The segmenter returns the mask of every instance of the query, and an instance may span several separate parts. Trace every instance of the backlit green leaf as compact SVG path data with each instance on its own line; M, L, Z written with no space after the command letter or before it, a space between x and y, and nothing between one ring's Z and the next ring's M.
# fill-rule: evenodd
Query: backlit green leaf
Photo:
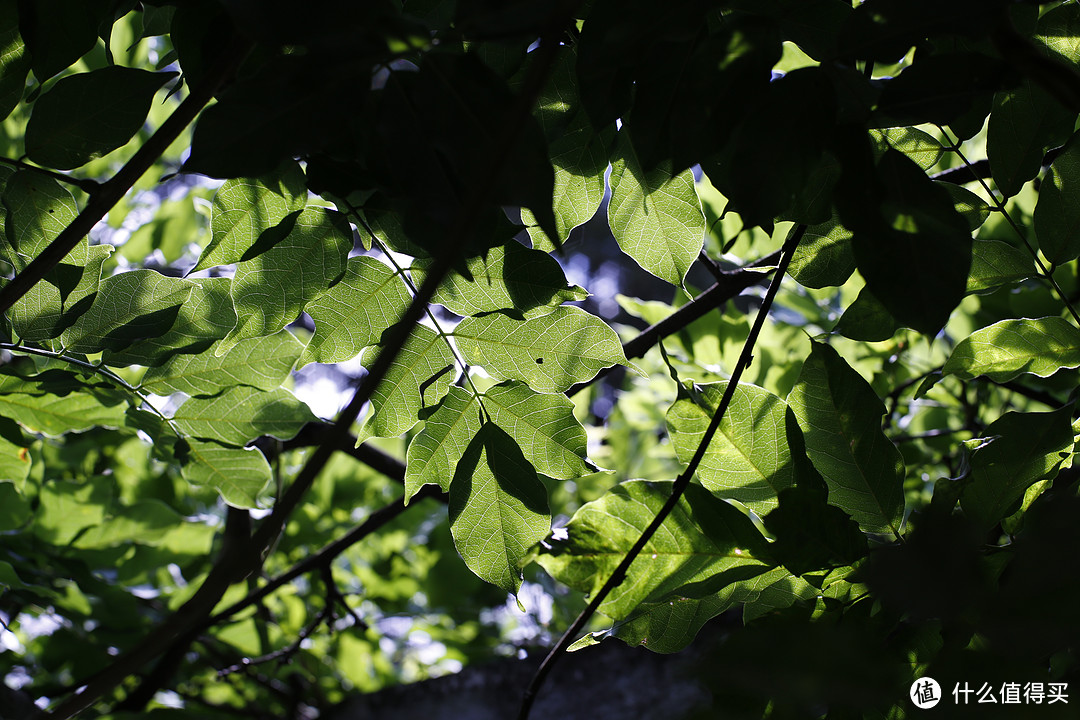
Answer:
M22 170L15 173L8 178L4 187L2 200L7 212L4 225L7 241L14 253L12 260L19 271L43 251L78 214L78 207L71 193L50 177L36 172ZM84 238L65 258L65 262L73 264L86 264L88 244Z
M786 440L785 417L788 409L783 400L763 389L749 384L740 384L735 390L730 404L697 470L697 476L704 486L720 497L737 500L762 516L776 506L778 492L794 483L794 471ZM695 392L696 399L682 397L672 405L667 414L668 432L680 461L686 463L695 454L727 386L726 382L703 385Z
M1080 330L1058 316L1033 319L1014 319L1004 320L979 330L957 344L943 369L945 374L953 374L963 379L970 379L984 375L996 382L1005 382L1025 373L1048 377L1062 368L1074 368L1080 366Z
M472 280L453 272L440 287L432 300L460 315L466 316L485 312L514 309L528 317L547 312L549 307L568 301L585 299L588 293L578 286L568 286L564 273L554 258L545 253L527 248L514 241L491 249L486 257L472 257L465 266L472 275ZM426 263L416 263L411 271L417 285L423 282Z
M217 443L188 439L188 447L181 466L181 472L184 478L191 483L214 488L228 504L240 508L257 508L256 497L271 479L271 470L263 454L255 448L226 447Z
M85 267L62 263L41 282L34 285L11 309L12 327L22 340L38 342L56 337L90 307L91 297L98 290L102 265L115 249L110 245L95 245L87 248L89 257ZM50 280L60 281L62 288L54 284ZM75 287L69 287L74 281Z
M913 127L896 127L877 130L869 130L871 137L882 153L890 147L903 153L918 164L922 169L927 170L936 165L945 151L940 142L926 132Z
M1045 256L1054 264L1064 264L1080 256L1080 235L1076 232L1080 224L1080 208L1075 200L1080 187L1080 135L1074 135L1054 159L1039 188L1038 200L1033 215L1034 225L1040 248Z
M163 335L174 323L182 305L189 300L194 285L189 281L163 275L150 269L139 269L109 277L101 281L97 295L88 311L79 317L73 325L62 333L61 338L67 350L91 354L106 349L119 349L138 341Z
M1006 413L987 427L983 435L991 440L981 445L971 456L971 475L960 496L960 504L965 513L983 530L988 530L1014 509L1013 505L1021 500L1027 488L1040 479L1054 477L1073 444L1074 438L1071 422L1071 405L1051 412L1043 413Z
M575 383L591 379L603 368L626 362L618 337L602 320L575 307L560 306L548 314L521 321L500 313L463 319L453 333L458 346L469 361L476 363L501 378L523 380L538 392L563 392Z
M1070 64L1080 63L1080 8L1073 4L1064 3L1047 11L1040 16L1032 40L1043 46L1048 55L1054 56Z
M270 249L238 264L231 288L231 294L238 319L236 326L219 345L215 352L222 354L244 339L274 334L293 321L310 301L327 290L331 283L343 274L352 244L351 228L341 213L312 205L268 232L285 234Z
M969 230L973 233L981 227L991 214L991 209L988 203L976 194L957 184L935 180L936 185L945 189L953 200L954 209L968 222Z
M453 378L454 358L445 340L434 331L424 326L416 325L386 375L373 394L371 402L373 411L364 429L373 436L388 437L402 434L416 424L421 409L434 406L446 393ZM373 347L365 351L361 359L368 366L381 349Z
M682 286L684 277L703 247L705 221L695 189L693 174L689 169L674 176L663 165L645 174L628 138L620 137L618 155L612 164L610 179L612 194L608 209L608 220L613 233L621 248L644 269L676 286Z
M158 365L177 353L193 353L205 351L214 341L224 337L236 325L236 316L229 293L231 280L227 278L198 278L187 281L191 284L191 294L187 302L180 306L179 312L170 329L162 335L137 341L131 345L118 351L107 351L105 355L106 363L112 365L141 364L147 366Z
M209 267L240 262L246 252L254 246L263 232L279 224L291 213L303 209L307 198L304 175L297 162L287 161L273 174L256 179L238 178L227 180L214 196L211 224L212 237L192 271L202 270Z
M261 391L253 387L237 386L211 398L193 397L185 401L177 410L172 421L183 433L199 438L240 446L263 435L271 435L280 439L290 439L307 423L317 419L303 402L286 390Z
M12 393L0 395L0 416L13 419L29 430L52 436L58 436L68 432L85 430L95 426L116 428L124 424L126 404L105 405L94 395L83 393L71 393L61 396L50 394L36 395Z
M26 89L26 80L30 65L30 58L22 38L19 32L17 8L15 3L8 2L0 6L0 119L6 118L20 101Z
M483 424L480 408L475 395L460 387L451 387L439 407L425 422L423 429L415 436L409 446L406 459L405 494L406 502L425 484L438 485L444 492L448 491L458 463L472 439L480 430Z
M155 95L164 83L177 76L172 72L157 73L115 65L63 77L36 101L26 129L26 153L31 160L47 167L67 170L78 167L127 143L144 124Z
M1073 131L1074 113L1070 113L1046 90L1031 80L1026 80L1014 89L996 93L987 131L987 149L992 175L998 189L1007 198L1017 194L1025 182L1035 177L1039 171L1045 151L1066 141Z
M483 398L484 406L492 421L514 439L530 463L542 474L557 479L572 479L593 471L585 459L587 443L585 430L573 415L573 403L563 395L542 394L517 381L508 381L495 386L485 392Z
M158 395L167 395L173 392L183 392L189 395L213 395L236 385L245 385L264 390L271 390L280 386L288 376L301 352L303 346L287 329L273 335L242 341L220 357L209 351L198 354L175 355L163 365L149 369L143 378L141 388Z
M512 438L496 426L489 423L484 425L468 447L451 482L449 503L450 523L455 545L469 568L482 579L512 593L517 593L522 579L521 565L529 550L546 536L550 529L550 518L545 487Z
M601 603L600 611L616 620L628 617L642 603L660 601L676 591L691 598L715 594L730 584L759 575L770 568L767 543L746 515L700 486L690 485L677 505L629 568L626 579ZM567 525L565 539L549 538L537 560L554 578L575 589L593 594L601 587L670 495L672 483L635 480L620 484L600 498L581 507Z
M104 548L136 544L153 546L157 544L172 530L185 522L185 517L160 500L143 500L126 507L120 508L106 517L102 523L93 527L78 537L73 545L79 548Z
M28 475L32 463L29 449L12 441L8 436L18 435L18 429L8 420L3 420L0 430L0 483L8 482L15 483L19 488Z
M354 358L364 348L378 343L383 330L397 321L410 301L409 291L403 280L389 266L371 257L361 256L348 259L345 277L322 295L308 303L305 309L315 322L315 331L300 359L300 368L311 362L330 363L341 362Z
M834 216L832 220L822 224L809 226L804 233L803 237L794 254L789 269L789 274L798 282L806 287L817 288L842 285L853 273L856 266L851 244L853 234L840 223L838 218Z
M904 506L903 484L904 463L900 453L880 429L884 406L870 385L829 346L814 342L811 354L805 361L797 382L788 397L788 403L796 415L805 437L807 454L828 484L830 503L836 505L852 516L865 531L898 533Z
M554 186L553 205L560 243L565 242L573 229L588 221L598 209L604 194L604 174L609 163L602 136L595 132L584 113L580 113L572 125L549 144L551 159L554 168ZM528 228L535 249L547 251L554 249L555 243L541 230L535 217L529 210L523 209L522 220Z
M94 527L104 520L106 506L111 498L111 478L97 476L82 482L62 480L49 483L43 486L39 496L40 506L34 520L33 531L38 537L58 545L68 544L85 529Z
M978 293L1027 279L1035 274L1034 264L1030 255L1002 241L974 239L972 246L972 261L966 289L966 293Z

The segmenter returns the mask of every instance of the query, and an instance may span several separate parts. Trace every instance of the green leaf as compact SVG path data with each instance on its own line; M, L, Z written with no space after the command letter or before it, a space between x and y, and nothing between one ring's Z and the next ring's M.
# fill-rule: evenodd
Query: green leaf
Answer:
M11 418L30 430L52 436L58 436L68 432L76 432L99 426L115 428L123 426L126 406L122 403L114 405L104 405L98 397L90 394L74 392L61 396L50 394L34 395L18 393L0 395L0 416Z
M305 207L307 196L304 173L296 162L289 161L282 164L275 173L255 179L241 178L227 180L214 196L211 224L212 237L210 242L203 251L192 272L218 265L238 263L256 243L263 232L281 223L288 215Z
M1041 251L1053 264L1064 264L1080 256L1080 237L1076 231L1080 224L1080 209L1075 201L1080 185L1080 135L1073 135L1053 161L1039 188L1038 200L1033 213L1034 226Z
M145 122L155 95L164 83L177 76L172 72L157 73L114 65L64 77L37 99L26 127L25 142L27 157L43 166L66 170L76 168L125 144L138 132Z
M586 459L587 441L585 430L573 415L573 403L563 395L542 394L517 381L508 381L488 389L483 396L483 404L492 421L514 439L530 463L541 473L549 477L562 480L577 478L595 470Z
M97 42L99 25L112 5L104 0L87 0L73 4L64 0L35 0L19 3L20 17L20 30L33 58L33 71L38 82L42 83L66 68L92 49Z
M460 460L471 442L483 425L483 420L476 396L464 389L450 386L448 393L434 413L426 420L423 428L413 439L409 445L406 458L405 497L406 504L425 484L437 485L445 492L449 491L451 479Z
M464 316L500 310L515 310L529 317L548 312L549 308L565 301L585 300L589 293L577 286L568 286L565 275L556 260L546 253L526 248L515 241L491 249L486 258L472 257L465 265L472 278L453 272L440 286L432 300L455 313ZM422 283L429 263L419 262L413 265L412 274L417 285Z
M971 475L961 493L960 504L965 513L984 531L988 530L1008 514L1023 497L1025 490L1038 480L1054 477L1073 446L1074 438L1071 422L1072 405L1051 412L1041 413L1006 413L988 426L983 434L991 441L983 444L971 455Z
M878 163L876 175L883 193L873 206L847 207L846 213L867 213L852 240L857 266L874 296L899 323L931 336L937 335L963 297L970 268L971 236L967 221L959 215L949 194L926 176L924 171L898 151L888 150Z
M743 581L767 571L770 566L768 544L746 515L700 486L690 485L664 523L629 567L626 579L601 604L599 611L617 620L628 617L643 603L657 602L674 596L703 597L717 593L732 583ZM536 561L556 579L572 588L593 594L599 590L670 496L673 483L633 480L618 485L598 499L582 506L565 526L566 537L547 540Z
M214 488L228 504L238 508L257 508L257 496L272 478L270 467L262 453L254 448L227 447L214 442L187 439L186 453L182 459L181 474L189 483Z
M293 437L306 423L317 420L305 404L285 389L262 391L251 387L237 386L211 398L191 397L178 408L171 420L183 433L199 438L240 446L263 435L270 435L285 440Z
M157 337L140 340L121 350L106 350L105 363L112 365L139 364L146 366L159 365L178 353L192 353L203 352L216 340L223 338L236 325L236 315L229 293L232 281L227 278L198 278L187 281L191 284L191 296L180 308L177 317L168 331Z
M85 482L78 482L63 480L51 482L43 486L39 495L40 505L34 519L33 530L35 535L56 545L66 545L87 529L96 526L104 520L106 507L112 497L112 478L96 476Z
M1039 17L1032 40L1043 46L1047 55L1071 65L1080 64L1080 8L1072 4L1064 3L1045 12Z
M373 410L365 426L366 431L375 437L390 437L402 434L416 424L419 413L423 408L435 405L448 390L453 376L454 358L445 340L434 331L422 325L416 325L382 381L373 394L371 402ZM381 349L367 348L362 357L362 362L368 367Z
M878 130L870 130L869 132L877 150L882 154L890 148L900 151L911 159L924 170L928 170L938 162L945 151L939 141L927 133L914 127L895 127Z
M868 288L864 287L855 300L845 311L837 323L835 331L851 339L870 342L884 341L892 337L899 328L895 319Z
M604 174L609 163L603 135L595 133L585 114L579 114L569 128L550 142L549 149L554 170L554 192L552 201L560 243L566 242L572 230L588 221L599 207L604 195ZM525 208L522 212L522 220L528 229L534 248L547 251L557 246L541 229L535 216Z
M995 96L987 131L987 150L992 176L1000 192L1007 198L1017 195L1024 183L1038 175L1046 150L1065 142L1072 133L1075 115L1064 108L1042 87L1030 80L1025 80L1016 89L998 92Z
M693 172L688 169L672 177L669 165L663 165L645 174L628 138L621 132L617 153L612 165L610 180L612 194L608 208L608 220L612 231L621 248L644 269L676 286L682 286L686 274L702 250L706 222L695 190Z
M344 278L325 293L308 303L305 309L315 322L315 331L299 361L300 368L311 362L334 363L353 359L364 348L378 343L383 329L397 322L412 298L403 279L384 263L366 255L348 259Z
M273 335L242 341L220 357L211 352L176 355L161 366L150 368L143 377L141 388L158 395L167 395L173 392L184 392L190 396L213 395L236 385L245 385L264 390L279 388L291 371L304 346L286 329Z
M538 392L564 392L575 383L591 379L603 368L627 362L615 332L600 319L575 307L560 306L548 314L521 321L500 313L463 319L453 333L458 346L469 361L482 366L491 373L502 378L523 380Z
M852 233L840 223L839 219L835 216L828 222L807 227L802 239L793 255L789 270L791 277L807 288L820 288L843 285L855 270L855 260L851 245Z
M992 240L984 240L974 239L972 246L972 262L966 289L967 293L980 293L1027 279L1035 274L1034 264L1030 255L1004 242Z
M521 566L529 550L546 536L550 529L550 517L545 487L512 438L496 426L489 423L484 425L469 445L450 484L449 511L450 523L455 545L468 567L480 578L516 595L521 583Z
M732 397L731 402L697 470L697 476L703 485L719 497L737 500L761 516L776 507L778 492L794 483L794 471L786 440L785 417L788 409L783 400L763 389L749 384L739 384ZM667 414L667 425L672 444L680 461L686 464L697 451L728 383L721 382L695 387L694 397L683 396L672 405Z
M129 506L120 508L104 519L102 523L91 528L77 538L73 545L78 548L97 549L122 546L128 547L134 544L153 546L159 544L169 532L186 522L184 516L161 501L152 499L138 501Z
M20 271L43 251L78 215L78 207L72 195L56 181L44 174L27 170L20 170L9 177L3 191L2 202L8 212L4 225L7 240L15 255L10 259ZM86 264L88 244L84 238L72 252L65 257L65 261L72 264Z
M982 226L991 214L991 208L988 203L976 194L957 184L941 181L935 181L936 185L945 189L953 200L954 209L968 222L969 230L973 233Z
M26 79L31 66L30 57L19 31L17 7L14 2L5 2L0 7L0 119L6 118L21 100L26 88Z
M37 283L12 307L11 314L12 327L20 338L25 341L39 342L57 337L84 312L89 309L92 297L98 290L102 266L115 249L110 245L95 245L87 248L89 257L85 267L63 263L47 275L44 281ZM75 288L69 287L74 280Z
M19 436L18 430L10 420L4 418L0 427L0 479L0 483L15 483L19 488L28 476L32 462L29 450L24 446L11 441Z
M819 343L815 343L788 398L788 403L796 415L805 437L807 454L828 484L830 502L850 514L863 529L870 532L898 534L904 507L903 483L904 463L900 453L880 429L885 407L869 384L830 347Z
M1026 373L1046 378L1063 368L1075 368L1080 366L1080 330L1058 316L1033 319L1007 319L978 330L957 344L942 371L967 380L983 375L995 382L1006 382Z
M310 301L327 290L345 271L348 253L352 247L352 231L343 214L313 205L294 215L270 232L284 235L270 249L238 264L231 288L231 294L238 318L237 325L218 346L216 353L223 353L244 339L274 334L294 320Z
M119 349L141 340L162 335L172 326L179 313L181 306L189 300L194 284L179 278L169 277L148 269L139 269L109 277L101 281L97 295L88 311L79 317L72 326L62 333L61 339L66 349L76 352L93 353L106 349Z

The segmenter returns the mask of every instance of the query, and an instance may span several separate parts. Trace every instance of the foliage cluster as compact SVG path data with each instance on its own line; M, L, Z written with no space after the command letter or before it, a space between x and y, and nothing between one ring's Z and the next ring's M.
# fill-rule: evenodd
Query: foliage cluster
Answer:
M911 680L927 673L943 683L1066 682L1080 688L1080 575L1074 395L1079 364L1080 5L984 0L555 0L329 0L308 4L243 0L0 0L0 255L5 273L0 293L0 605L7 712L30 717L34 699L53 716L310 717L344 698L547 641L555 647L524 697L522 717L559 652L611 637L664 654L682 649L717 615L732 621L702 675L724 717L907 718ZM560 258L596 252L574 231L599 212L628 258L670 287L670 302L619 295L619 324L586 311L587 288L568 283ZM305 378L347 379L344 408L329 422L304 403ZM1068 716L1063 704L1040 708L1043 717Z

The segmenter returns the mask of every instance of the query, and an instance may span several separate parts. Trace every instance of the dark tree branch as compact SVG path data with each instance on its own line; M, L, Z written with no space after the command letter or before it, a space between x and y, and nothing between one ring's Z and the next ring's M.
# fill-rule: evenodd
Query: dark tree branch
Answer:
M806 229L806 225L799 225L785 242L778 267L718 406L693 456L685 469L674 481L671 494L661 509L642 533L604 584L594 595L586 608L582 611L545 658L524 692L518 720L527 720L535 697L554 665L610 593L624 581L628 569L680 500L702 460L726 412L742 374L753 358L753 348L795 251Z
M0 312L5 312L69 254L88 233L151 167L194 119L222 85L231 78L253 46L248 40L233 40L209 68L207 74L200 83L114 177L94 189L87 205L79 214L27 267L0 290Z

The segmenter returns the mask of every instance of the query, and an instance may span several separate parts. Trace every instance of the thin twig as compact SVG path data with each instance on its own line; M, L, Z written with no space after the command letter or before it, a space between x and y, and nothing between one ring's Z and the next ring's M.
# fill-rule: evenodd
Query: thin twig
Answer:
M101 184L95 180L76 178L69 175L28 163L21 160L4 157L0 157L0 163L22 170L32 171L49 177L59 182L71 185L92 196L101 188Z
M715 413L687 467L674 481L671 494L657 515L641 534L611 575L544 659L524 692L518 720L527 720L534 700L545 679L561 655L572 643L585 625L610 593L623 582L631 565L680 500L702 460L727 410L743 372L752 360L754 346L788 267L793 254L806 229L806 225L799 225L785 242L779 265L767 292Z

